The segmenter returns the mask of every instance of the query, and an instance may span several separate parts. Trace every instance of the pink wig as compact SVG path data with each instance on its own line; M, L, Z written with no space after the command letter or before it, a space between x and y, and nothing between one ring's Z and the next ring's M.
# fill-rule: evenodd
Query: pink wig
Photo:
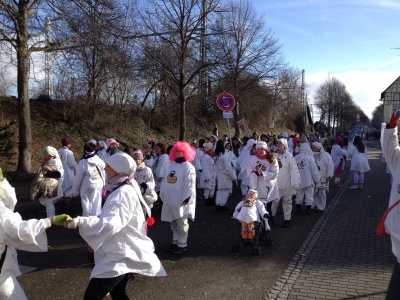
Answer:
M185 161L193 161L195 157L196 153L194 148L187 142L183 142L179 141L175 143L170 151L169 156L170 161L174 161L176 158L176 151L184 152L183 153Z

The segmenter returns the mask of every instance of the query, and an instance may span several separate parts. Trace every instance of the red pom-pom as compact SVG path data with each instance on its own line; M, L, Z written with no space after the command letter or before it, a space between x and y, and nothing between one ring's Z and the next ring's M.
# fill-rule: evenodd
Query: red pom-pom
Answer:
M154 218L152 217L148 217L146 220L147 225L149 226L153 226L155 222Z

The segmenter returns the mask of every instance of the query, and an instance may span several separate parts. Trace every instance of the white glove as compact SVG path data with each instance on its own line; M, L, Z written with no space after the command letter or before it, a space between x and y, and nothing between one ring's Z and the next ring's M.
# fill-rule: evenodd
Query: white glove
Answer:
M72 220L74 221L69 222L67 226L68 226L68 229L76 229L77 227L81 227L82 223L82 221L80 217L77 217Z
M293 184L293 189L297 190L298 188L299 190L299 184L295 184L294 186Z

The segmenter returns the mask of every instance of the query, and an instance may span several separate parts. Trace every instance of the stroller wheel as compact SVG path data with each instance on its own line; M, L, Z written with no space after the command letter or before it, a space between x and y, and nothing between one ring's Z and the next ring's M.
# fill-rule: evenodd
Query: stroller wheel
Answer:
M260 255L261 253L261 247L256 247L252 249L252 254L256 255Z
M238 245L234 245L235 246L232 246L231 250L233 251L231 252L238 253L240 250L240 246Z

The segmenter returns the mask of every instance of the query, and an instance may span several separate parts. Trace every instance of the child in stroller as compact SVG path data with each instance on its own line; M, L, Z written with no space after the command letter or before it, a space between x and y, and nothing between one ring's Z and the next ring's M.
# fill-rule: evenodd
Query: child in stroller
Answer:
M241 243L247 246L253 246L253 254L261 254L261 247L259 247L259 243L260 237L264 239L268 245L272 245L272 240L268 237L267 233L270 229L267 219L269 218L269 214L265 208L265 204L261 200L257 199L258 193L255 189L250 189L244 199L238 203L231 217L233 219L238 219L241 223L240 235L236 240L235 244L232 248L232 251L237 252L240 250L240 245Z

